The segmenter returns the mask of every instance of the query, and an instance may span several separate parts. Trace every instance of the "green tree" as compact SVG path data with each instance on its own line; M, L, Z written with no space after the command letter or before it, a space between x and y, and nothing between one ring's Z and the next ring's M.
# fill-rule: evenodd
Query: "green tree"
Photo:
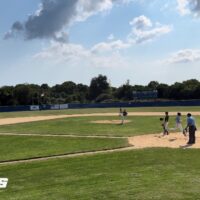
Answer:
M169 86L166 84L160 83L162 84L159 84L157 88L158 94L158 98L169 98Z
M130 84L129 80L127 80L127 82L121 86L116 90L115 95L118 99L125 100L132 100L133 98L133 88Z
M16 85L14 92L14 95L19 105L30 105L32 102L31 87L30 89L29 85L25 84L18 84L20 85Z
M110 86L107 80L107 77L102 75L99 75L99 76L92 79L89 87L89 96L90 100L95 100L99 95L103 93L105 94L109 94L110 92Z
M159 82L155 81L151 81L151 83L150 81L147 87L151 90L156 90L159 85Z
M17 103L14 97L14 87L12 86L5 86L1 88L0 89L0 104L1 106L16 105Z

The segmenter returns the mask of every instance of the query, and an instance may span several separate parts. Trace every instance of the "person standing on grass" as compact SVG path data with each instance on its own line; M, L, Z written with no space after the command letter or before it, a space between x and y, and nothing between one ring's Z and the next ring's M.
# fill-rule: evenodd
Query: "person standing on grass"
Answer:
M187 144L195 144L195 131L197 130L195 121L194 117L192 117L191 113L188 113L187 116L187 125L185 129L183 130L187 132L187 131L189 127L189 142L188 140Z
M165 112L165 115L163 124L163 128L164 130L163 135L169 135L168 127L169 121L169 117L168 112Z

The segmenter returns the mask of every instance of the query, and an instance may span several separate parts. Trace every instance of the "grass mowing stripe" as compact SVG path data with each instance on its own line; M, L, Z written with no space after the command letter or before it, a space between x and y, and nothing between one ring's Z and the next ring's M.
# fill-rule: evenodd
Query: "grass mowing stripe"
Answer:
M32 136L28 137L20 136L0 136L0 161L15 160L31 158L38 157L42 157L54 155L67 154L79 152L93 151L96 150L109 149L123 147L127 147L128 143L127 139L123 139L101 138L77 138L45 137L40 137Z
M104 117L88 117L70 118L51 120L47 121L33 122L20 124L8 125L0 126L0 132L18 133L43 134L49 134L72 135L87 136L85 135L112 136L120 136L124 137L137 135L154 133L158 133L162 132L161 124L158 116L128 116L129 123L123 125L115 124L99 124L91 123L91 121L100 120L116 120L120 117L112 117L106 116ZM175 127L175 116L170 116L170 120L169 127ZM185 124L185 119L183 116L183 124ZM200 117L196 117L197 121Z
M63 200L67 199L74 200L86 200L90 199L103 200L114 200L118 199L129 200L133 199L148 200L152 199L157 200L163 199L164 200L190 200L199 199L200 193L199 187L200 173L199 169L200 163L199 155L200 151L195 149L186 150L178 149L169 149L165 148L161 149L153 149L137 150L90 156L79 157L67 159L52 160L36 163L18 164L10 166L0 166L0 176L9 177L8 189L0 190L0 199L31 200L40 199L45 200L49 199L54 200L58 199Z

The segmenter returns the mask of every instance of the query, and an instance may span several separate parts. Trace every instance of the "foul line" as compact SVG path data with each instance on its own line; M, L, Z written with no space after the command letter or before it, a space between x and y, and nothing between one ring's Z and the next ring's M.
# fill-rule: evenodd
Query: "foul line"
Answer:
M114 136L98 135L92 135L94 136L88 135L83 136L81 135L75 135L69 134L71 135L66 135L50 134L29 134L23 133L25 134L21 133L0 133L0 136L27 136L31 137L29 136L40 137L62 137L77 138L95 138L110 139L128 139L128 135L127 137L121 136Z
M131 146L127 147L123 147L111 149L98 150L90 151L86 152L74 153L63 154L55 155L40 157L31 158L15 160L1 161L0 160L0 165L16 164L25 163L29 163L37 161L43 161L61 158L71 158L81 156L88 156L92 155L108 153L117 152L132 150L134 149L134 146Z

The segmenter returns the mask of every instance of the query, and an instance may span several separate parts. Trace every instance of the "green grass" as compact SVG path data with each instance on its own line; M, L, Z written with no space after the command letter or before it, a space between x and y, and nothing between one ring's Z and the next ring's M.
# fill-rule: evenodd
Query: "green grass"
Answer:
M0 126L0 132L28 133L43 134L62 134L85 135L98 135L121 136L132 136L137 135L154 133L158 133L162 132L162 128L160 124L159 117L157 116L129 116L127 119L132 121L130 123L122 125L116 124L97 124L91 123L91 121L102 120L115 120L120 118L118 117L87 117L69 118L52 120L35 122L26 123ZM170 117L170 127L175 127L175 117ZM195 119L200 119L199 117ZM185 125L185 117L184 120Z
M128 142L127 139L121 139L87 138L76 138L56 137L52 137L18 136L0 136L0 161L31 158L36 157L41 157L53 155L73 153L80 152L91 151L105 149L109 149L128 146Z
M147 149L105 154L64 159L57 159L28 163L0 165L0 177L5 177L9 178L8 188L4 189L0 189L0 199L11 200L75 200L116 200L120 199L125 200L151 200L149 199L158 200L198 200L200 195L199 185L200 181L200 150L194 149L177 149L155 148L153 149ZM101 124L92 124L91 121L100 120L115 120L120 118L119 117L87 117L69 118L36 122L17 124L0 126L0 132L20 133L29 134L50 134L97 135L120 136L130 136L153 133L160 133L162 130L158 116L127 116L131 123L123 125ZM127 146L127 139L79 138L53 137L32 136L0 136L0 161L40 157L54 155L115 148ZM46 115L56 115L65 114L115 112L118 113L118 108L110 109L81 109L73 110L29 112L0 113L0 118ZM199 111L200 107L166 107L161 108L127 108L128 112L153 111ZM174 127L175 121L175 117L170 117L170 127ZM197 125L200 117L196 117ZM183 117L183 123L185 126L185 117Z
M149 149L132 151L80 157L67 159L61 159L39 162L6 166L0 166L0 177L8 177L9 181L7 189L0 190L0 199L11 200L33 200L37 199L46 200L93 200L116 200L120 199L125 200L151 200L149 199L158 200L196 200L200 199L200 192L199 188L200 178L200 150L168 149L164 148L162 149Z
M118 113L119 112L119 108L94 108L92 109L76 109L58 110L39 111L35 111L17 112L9 112L3 113L5 112L0 113L0 118L17 117L36 116L54 115L69 114L79 114L98 113L114 112ZM200 111L200 107L198 106L194 106L192 107L140 107L142 108L138 107L126 108L128 112L156 112L175 111L175 112L182 111L190 112L195 111Z

